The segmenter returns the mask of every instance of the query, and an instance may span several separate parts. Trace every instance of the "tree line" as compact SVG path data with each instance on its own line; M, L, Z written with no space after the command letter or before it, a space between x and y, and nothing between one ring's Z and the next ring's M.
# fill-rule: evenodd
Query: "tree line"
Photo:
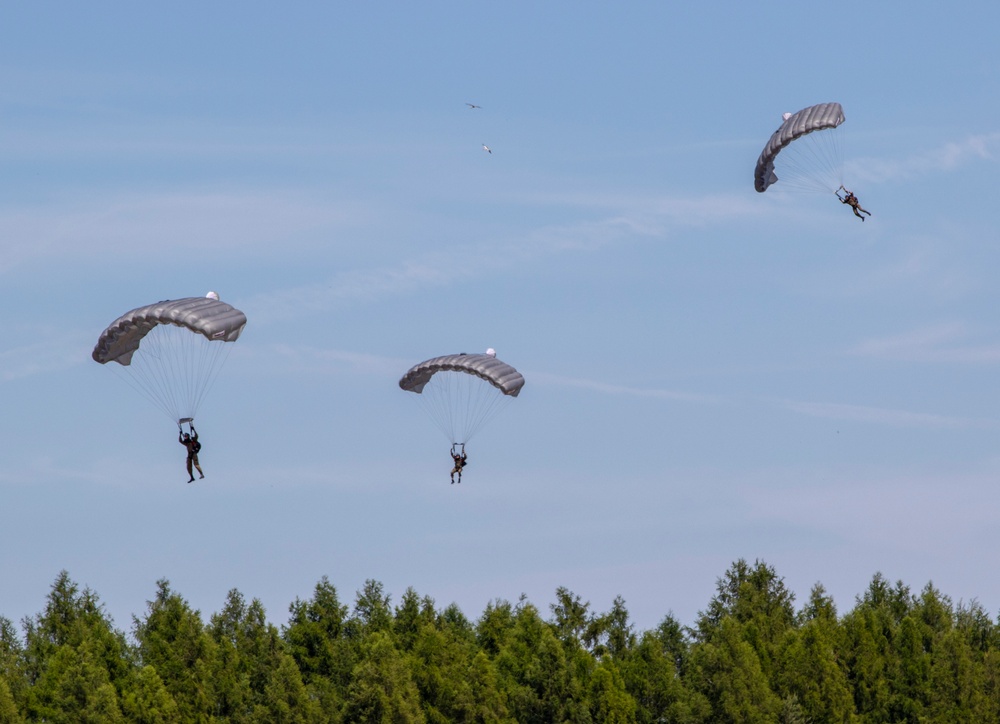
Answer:
M164 579L128 633L117 630L96 593L59 573L40 612L16 625L0 616L0 722L137 723L487 722L674 723L727 722L1000 722L1000 628L977 602L956 604L928 583L919 593L876 574L849 612L839 616L832 599L818 583L801 609L774 569L763 562L738 560L718 580L715 594L690 627L668 614L653 630L637 631L620 596L602 613L563 587L545 615L527 600L490 602L474 622L455 605L439 608L432 599L408 589L395 604L378 581L368 580L348 606L325 576L306 600L295 599L281 628L268 622L261 602L231 590L221 611L206 620Z

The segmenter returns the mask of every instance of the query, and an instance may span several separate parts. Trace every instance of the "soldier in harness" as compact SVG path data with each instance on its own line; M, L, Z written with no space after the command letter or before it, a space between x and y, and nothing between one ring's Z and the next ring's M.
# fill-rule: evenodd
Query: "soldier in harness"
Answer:
M840 201L844 204L849 205L852 209L855 215L863 221L865 220L861 213L867 214L871 217L871 213L861 207L857 198L852 192L841 185L835 193ZM846 195L845 197L841 197L839 192L840 190L844 191Z
M461 483L462 470L467 463L467 456L464 449L464 443L456 443L452 445L451 454L454 464L451 474L451 481L452 485L456 482L455 477L457 473L458 476L458 483Z
M194 481L193 468L197 469L201 480L205 477L199 462L198 454L202 448L201 444L198 440L198 435L190 420L189 422L190 434L179 431L179 443L185 446L187 451L186 469L190 479L186 482L190 483Z

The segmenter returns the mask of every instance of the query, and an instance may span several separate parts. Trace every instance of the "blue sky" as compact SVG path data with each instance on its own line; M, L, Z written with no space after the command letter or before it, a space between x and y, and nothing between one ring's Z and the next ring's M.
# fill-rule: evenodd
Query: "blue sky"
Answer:
M1000 551L998 244L1000 5L972 1L961 14L934 3L724 4L479 3L359 4L172 3L168 9L99 1L0 8L0 517L0 615L16 620L37 612L60 569L98 592L120 628L127 628L164 577L205 616L220 609L229 588L261 599L275 623L326 574L349 603L367 578L381 580L396 601L407 586L477 617L491 599L527 596L545 612L562 585L604 611L620 593L639 628L652 628L668 611L689 624L714 594L715 581L737 557L768 561L802 600L820 581L846 611L876 572L1000 610L1000 583L989 572ZM247 313L249 323L199 414L206 481L188 486L174 429L158 410L89 356L98 334L119 313L159 299L201 295L211 289ZM395 383L411 364L431 356L489 348L526 375L524 392L473 442L462 488L448 485L448 442ZM874 216L863 225L831 197L753 190L753 166L782 112L833 99L843 104L845 178Z

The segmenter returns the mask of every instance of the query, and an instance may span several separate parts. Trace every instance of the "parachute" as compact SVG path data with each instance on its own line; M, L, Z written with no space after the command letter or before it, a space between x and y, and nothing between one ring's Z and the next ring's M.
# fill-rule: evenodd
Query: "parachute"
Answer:
M125 380L148 398L178 424L193 419L205 394L216 377L231 349L231 344L239 338L247 321L245 313L217 299L218 295L213 292L208 296L163 301L130 310L110 324L100 336L92 353L93 360L101 364L117 362L113 369L121 370Z
M841 171L843 156L841 146L841 135L835 130L846 120L840 103L824 103L808 107L793 114L785 114L782 125L773 133L761 153L756 166L754 178L755 189L761 193L780 179L774 167L780 153L779 165L784 188L788 186L799 190L833 192L843 183Z
M524 384L524 378L516 369L496 358L492 349L485 354L454 354L429 359L414 366L404 374L398 383L402 390L417 393L432 420L454 445L465 443L514 398L518 396Z

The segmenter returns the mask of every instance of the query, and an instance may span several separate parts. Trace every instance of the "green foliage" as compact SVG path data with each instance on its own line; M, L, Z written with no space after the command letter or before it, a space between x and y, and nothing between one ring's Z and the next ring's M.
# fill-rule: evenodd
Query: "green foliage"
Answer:
M19 712L13 695L7 683L6 678L0 675L0 724L20 724L24 721Z
M343 706L344 697L356 659L356 645L346 637L347 607L340 603L335 587L324 576L315 588L312 599L306 602L297 599L290 607L291 617L283 632L283 639L298 668L309 695L328 721L336 721Z
M637 705L635 700L626 690L623 678L615 664L602 662L595 669L588 683L588 696L592 721L596 724L631 724L636 722Z
M713 629L711 639L695 647L691 655L688 678L695 691L703 695L711 710L711 721L741 723L771 722L775 720L781 707L781 701L772 690L756 650L748 639L748 624L733 617L721 617Z
M488 603L476 626L476 638L481 649L492 657L497 655L506 642L515 622L513 608L509 602L501 600Z
M24 677L30 685L24 697L24 710L28 718L57 722L123 722L118 693L128 687L134 674L135 658L121 633L115 630L96 594L88 589L81 590L64 571L59 574L48 595L44 611L34 618L25 621L26 640L22 660Z
M799 612L782 579L765 563L739 560L718 580L715 594L690 630L668 614L654 630L636 632L621 596L603 614L566 588L557 588L548 621L524 597L515 605L495 599L473 623L453 604L439 610L432 599L407 588L394 608L381 582L367 580L348 610L326 577L317 584L309 601L295 600L281 632L268 621L262 604L233 589L207 623L162 579L142 618L133 619L132 642L114 628L96 594L59 573L40 613L21 622L22 633L0 616L0 724L34 721L159 724L174 721L219 724L378 722L518 724L540 722L696 724L722 722L835 723L1000 721L1000 627L978 603L956 605L929 583L916 595L902 581L892 585L879 573L843 617L818 583Z
M209 632L217 647L211 670L214 693L215 716L228 718L229 722L290 722L309 721L315 714L313 700L309 697L294 659L287 650L277 628L267 622L263 606L256 598L247 604L242 594L234 589L229 593L223 610L212 617Z
M18 721L20 716L17 712L17 701L23 698L28 685L21 664L23 657L23 649L17 633L12 622L4 617L0 617L0 724L6 721Z
M827 597L820 585L812 589L810 600L800 617L800 627L788 633L781 654L780 663L774 678L776 690L784 696L786 703L794 700L794 705L787 703L784 708L807 721L849 723L856 720L852 695L846 669L842 664L845 648L844 636L838 625L832 600Z
M212 675L218 647L206 630L199 613L193 610L183 598L171 590L167 580L159 580L154 600L147 602L147 611L142 619L135 618L133 626L140 661L155 673L174 702L179 718L186 721L207 721L213 710L214 693Z
M741 630L740 635L752 647L764 675L769 678L773 672L775 660L787 632L794 626L795 616L793 605L794 596L784 585L783 581L770 566L758 560L752 567L740 558L717 583L717 594L711 601L706 611L700 614L695 636L699 641L710 644L717 635L723 622L729 620L739 622Z
M403 656L395 647L389 634L384 631L375 631L367 638L362 648L362 657L352 673L352 681L348 689L344 711L344 720L351 722L377 722L405 724L425 723L426 719L421 709L419 694Z
M136 724L168 724L182 719L193 720L186 716L182 717L176 702L167 689L153 666L147 665L138 672L135 683L124 695L123 709L129 722Z
M496 659L501 686L506 690L510 715L519 722L585 721L586 702L583 696L583 681L572 675L564 646L555 635L553 628L542 620L533 605L522 602L515 613L514 622Z

